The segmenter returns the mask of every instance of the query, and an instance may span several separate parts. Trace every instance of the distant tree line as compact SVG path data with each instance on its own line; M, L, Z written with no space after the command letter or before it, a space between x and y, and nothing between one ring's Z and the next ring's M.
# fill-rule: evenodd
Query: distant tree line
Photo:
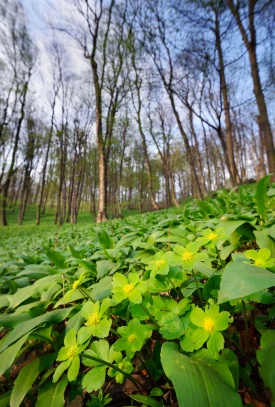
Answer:
M0 186L1 224L7 225L7 208L18 209L18 223L22 224L28 203L37 207L36 224L40 223L41 216L50 206L55 212L54 223L76 222L79 210L88 210L99 223L111 216L123 216L123 209L137 209L141 212L179 205L188 195L202 199L213 190L232 187L261 177L268 173L275 174L274 121L274 93L275 89L274 46L275 23L274 0L141 0L68 0L65 14L60 3L56 18L47 23L49 32L53 32L52 39L45 38L45 50L48 60L47 82L38 87L37 80L41 69L41 51L31 34L23 7L19 0L5 0L1 2L0 55L1 80L0 89ZM80 73L73 61L70 50L72 46L78 48L83 56L83 69Z

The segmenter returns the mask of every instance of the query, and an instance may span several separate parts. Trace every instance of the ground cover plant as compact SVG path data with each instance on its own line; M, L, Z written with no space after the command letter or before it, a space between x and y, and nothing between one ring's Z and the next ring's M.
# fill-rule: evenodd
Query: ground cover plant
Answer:
M269 175L254 187L246 186L230 191L218 191L216 196L203 201L191 200L181 208L157 212L110 221L101 226L90 224L72 227L64 226L53 233L47 229L13 228L3 230L0 255L0 328L0 406L61 406L77 397L82 399L82 405L91 407L102 406L214 406L275 405L275 335L274 331L275 239L275 187L269 185Z

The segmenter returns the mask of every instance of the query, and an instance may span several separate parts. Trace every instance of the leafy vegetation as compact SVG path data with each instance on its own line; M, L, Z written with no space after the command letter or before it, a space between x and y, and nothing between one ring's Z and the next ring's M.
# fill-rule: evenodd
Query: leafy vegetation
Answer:
M215 196L204 201L192 200L179 208L109 221L100 227L89 224L59 228L54 232L46 228L5 228L0 252L1 316L0 366L1 384L0 406L61 406L81 394L83 405L93 407L110 405L177 406L228 406L255 405L258 401L275 406L275 337L274 333L275 301L274 297L275 275L275 188L268 185L269 175L255 186L244 186L232 191L220 190Z

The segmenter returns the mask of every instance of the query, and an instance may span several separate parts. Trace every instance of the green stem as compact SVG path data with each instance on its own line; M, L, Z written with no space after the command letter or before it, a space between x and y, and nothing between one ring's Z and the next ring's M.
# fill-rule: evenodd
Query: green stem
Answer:
M89 299L94 303L94 301L90 295L89 296L88 292L85 291L87 290L83 291L82 292L82 288L78 287L77 286L77 290L80 291L81 294L85 296L84 297L88 298Z
M199 297L201 307L203 308L204 305L203 300L200 289L199 290L198 282L196 278L196 276L193 269L191 270L193 271L191 271L196 285Z
M89 355L83 352L82 357L93 360L99 363L107 366L112 368L122 374L129 380L130 380L141 394L143 394L142 388L140 386L137 380L135 380L132 376L121 369L115 365L112 364L102 359L92 356Z
M153 322L155 324L159 327L159 325L152 315L150 313L142 303L140 304L142 308L149 317Z
M168 278L168 279L171 284L173 288L176 292L178 297L179 297L179 290L177 290L172 281L171 278Z
M110 332L111 332L115 335L120 338L121 336L112 328L110 328Z

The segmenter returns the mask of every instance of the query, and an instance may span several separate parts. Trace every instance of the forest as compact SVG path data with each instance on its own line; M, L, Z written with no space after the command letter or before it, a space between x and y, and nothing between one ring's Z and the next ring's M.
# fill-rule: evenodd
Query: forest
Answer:
M274 96L275 92L275 0L0 0L0 213L0 407L275 407L275 153L274 146L275 112Z
M54 224L76 223L79 212L86 211L98 222L123 215L126 210L134 210L138 213L177 206L188 197L202 198L221 188L230 188L259 179L265 175L275 173L274 127L275 123L274 98L275 83L274 58L274 0L181 0L73 0L58 3L44 2L35 11L42 31L33 28L29 1L1 0L0 61L1 71L0 118L0 182L1 224L8 225L8 213L17 213L18 224L22 225L28 205L35 206L37 226L44 213L51 208Z

